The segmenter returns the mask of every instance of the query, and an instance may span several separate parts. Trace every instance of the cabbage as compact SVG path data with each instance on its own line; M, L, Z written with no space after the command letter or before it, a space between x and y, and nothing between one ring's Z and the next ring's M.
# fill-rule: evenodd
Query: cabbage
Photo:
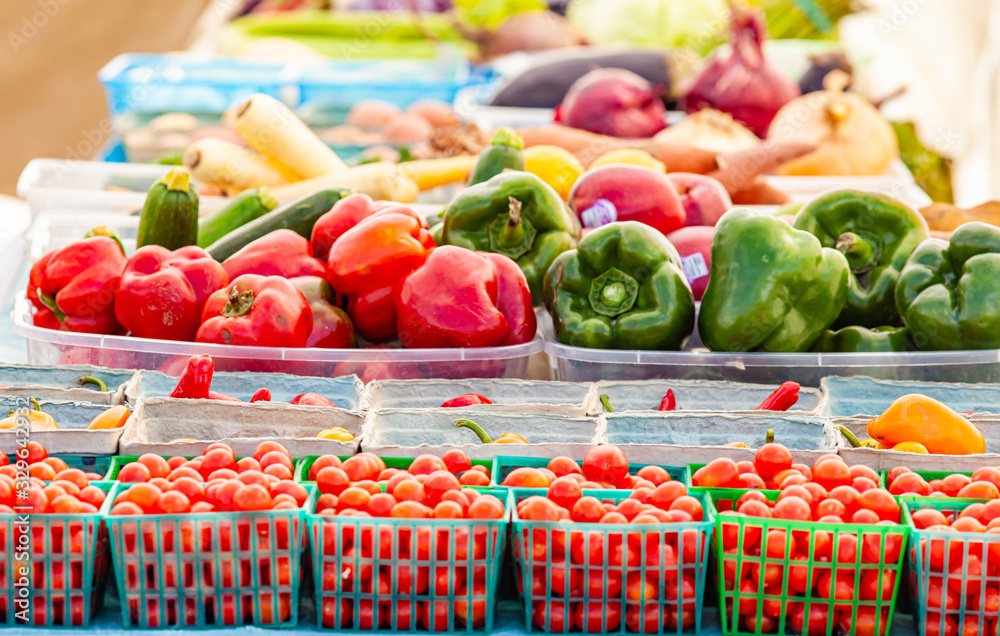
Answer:
M703 55L721 41L728 24L729 13L727 0L572 0L567 11L567 17L581 32L590 44L616 44L649 45L669 48L688 47Z

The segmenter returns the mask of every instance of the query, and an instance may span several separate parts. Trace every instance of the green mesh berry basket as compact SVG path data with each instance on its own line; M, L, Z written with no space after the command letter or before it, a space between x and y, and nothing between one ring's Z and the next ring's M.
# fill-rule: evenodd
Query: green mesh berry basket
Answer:
M309 474L313 464L319 456L310 456L300 460L295 460L298 462L295 473L295 480L301 483L314 483L309 478ZM413 462L415 458L407 458L381 457L387 468L396 468L402 470L408 469ZM480 460L471 460L473 465L481 465L489 469L492 465L492 461ZM338 456L343 461L349 458L347 456Z
M496 456L491 463L492 484L500 485L510 472L518 468L525 467L546 468L550 460L546 458L511 456ZM691 473L686 466L682 467L660 466L667 471L672 480L679 481L686 486L691 487ZM634 475L636 471L647 466L644 464L629 464L629 472ZM582 460L577 460L577 464L582 464Z
M81 470L86 473L93 473L101 476L101 481L114 481L110 475L112 462L114 458L111 456L89 455L63 455L61 454L52 456L64 461L68 468L76 468ZM8 460L11 465L16 464L17 458L13 455L8 455Z
M30 525L22 525L20 513L0 516L0 625L7 627L79 628L88 626L93 616L99 611L104 594L110 562L107 537L101 513L110 508L111 498L107 496L100 512L77 514L30 514ZM90 482L108 494L115 484L110 482Z
M913 515L919 511L934 510L945 516L958 515L972 505L983 505L990 500L925 498L904 502L904 516L910 528L911 536L908 557L910 589L915 608L914 617L918 634L929 636L951 636L955 634L996 634L1000 605L1000 534L917 529Z
M107 479L113 481L117 480L120 472L123 467L128 464L138 460L140 456L116 456L111 459L110 466L107 473ZM292 458L293 468L293 475L295 474L303 460L302 459ZM186 459L195 459L190 456ZM244 458L237 458L238 461Z
M387 633L430 631L454 634L486 634L492 631L510 512L506 510L503 520L380 518L308 514L307 520L312 556L318 627L322 629L354 632ZM505 491L487 490L482 494L496 496L503 505L506 497Z
M300 564L304 544L303 525L304 508L293 510L272 510L256 512L234 512L106 516L124 628L160 628L179 627L201 629L246 625L274 628L289 628L297 625L301 577ZM131 484L117 484L111 498L128 488ZM314 490L307 486L311 494L305 505L311 505L315 498Z
M723 633L727 635L752 635L772 633L805 633L830 636L836 633L886 634L891 624L902 576L903 555L909 530L906 525L834 524L736 515L731 502L739 498L729 488L708 493L727 511L719 513L713 546L717 559L717 587ZM775 501L780 493L776 491L759 491L770 501Z
M703 520L693 522L619 525L615 524L548 522L521 520L515 505L531 496L546 496L546 489L514 489L510 491L508 507L513 510L512 537L517 588L524 602L526 631L537 633L563 633L571 631L590 633L647 633L666 634L697 633L700 629L709 553L708 547L715 520L714 508L705 494L690 494L703 504ZM616 504L632 495L631 491L613 490L584 490L582 494L596 497L603 503Z

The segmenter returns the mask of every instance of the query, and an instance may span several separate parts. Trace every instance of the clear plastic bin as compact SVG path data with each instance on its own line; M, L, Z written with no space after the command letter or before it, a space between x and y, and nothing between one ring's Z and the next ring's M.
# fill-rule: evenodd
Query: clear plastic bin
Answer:
M665 351L590 349L557 343L548 312L538 311L539 331L545 336L545 347L556 379L572 382L611 380L683 379L724 380L764 384L777 384L790 380L809 387L819 387L822 379L829 376L868 376L876 379L975 383L1000 382L1000 349L887 353L737 353L713 352L705 350ZM699 345L701 341L692 336L689 346Z

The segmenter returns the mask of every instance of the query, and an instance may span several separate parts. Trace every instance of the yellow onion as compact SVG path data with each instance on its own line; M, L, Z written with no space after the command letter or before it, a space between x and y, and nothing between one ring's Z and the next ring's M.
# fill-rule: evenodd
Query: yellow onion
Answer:
M680 122L656 134L653 142L688 146L721 154L730 154L755 148L762 142L753 132L735 120L730 114L712 109L704 109L685 118Z
M777 142L796 142L816 144L816 150L783 164L777 171L783 175L883 175L899 153L896 136L891 126L868 100L856 93L843 91L841 87L830 87L826 90L806 94L791 101L781 108L773 120L767 138Z

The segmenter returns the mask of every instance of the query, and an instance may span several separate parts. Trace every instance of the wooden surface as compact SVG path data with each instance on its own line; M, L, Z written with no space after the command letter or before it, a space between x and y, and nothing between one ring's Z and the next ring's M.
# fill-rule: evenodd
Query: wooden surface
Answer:
M0 0L0 111L0 194L14 194L18 176L28 160L37 157L89 159L110 139L110 125L103 90L96 77L99 69L116 55L127 52L162 52L181 49L187 46L191 29L208 0Z

